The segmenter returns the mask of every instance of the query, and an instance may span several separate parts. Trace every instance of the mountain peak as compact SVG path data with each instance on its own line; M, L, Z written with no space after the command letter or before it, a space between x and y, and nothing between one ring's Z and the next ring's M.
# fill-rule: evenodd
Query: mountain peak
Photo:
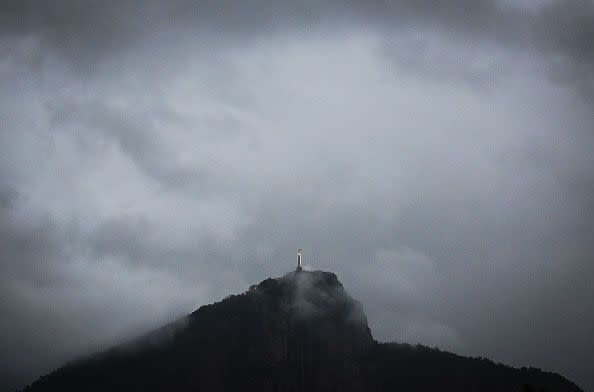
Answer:
M323 271L302 271L291 272L279 278L273 279L267 279L256 285L251 286L246 294L253 295L258 302L265 303L280 311L286 312L291 319L298 320L309 319L313 320L332 319L336 321L337 325L354 325L363 328L371 341L371 333L367 325L367 319L360 303L351 297L345 290L342 284L334 273Z
M309 307L313 309L319 307L324 308L319 310L330 311L332 307L342 304L347 304L355 301L346 293L342 284L334 273L323 271L308 271L302 270L300 271L290 272L282 277L274 279L270 278L263 281L256 285L251 286L249 292L252 293L274 297L288 305L294 305L296 311L302 310L305 311Z
M373 339L361 304L350 296L334 273L323 271L303 271L289 272L283 277L266 279L256 285L251 286L248 291L239 295L230 296L216 305L219 314L223 317L233 317L233 314L249 313L253 317L258 317L263 324L269 325L277 332L289 335L298 340L304 335L328 342L343 340L339 344L350 350L356 350L373 343ZM192 319L200 317L204 307L199 309L191 315ZM259 334L260 330L253 330L253 334Z
M292 290L304 285L317 288L324 289L344 288L335 273L318 270L312 271L304 270L300 270L298 271L292 271L281 277L275 278L268 278L257 284L251 286L249 291L258 290L274 290L280 288Z
M348 294L336 275L330 272L297 270L278 278L266 279L239 295L232 295L217 303L203 306L186 317L136 340L133 344L121 345L106 352L67 365L35 382L26 391L83 390L206 391L242 390L247 391L339 391L396 390L421 391L451 390L518 391L542 390L553 391L581 391L578 387L558 375L534 370L515 369L483 359L467 358L425 347L391 343L385 344L374 341L361 305Z

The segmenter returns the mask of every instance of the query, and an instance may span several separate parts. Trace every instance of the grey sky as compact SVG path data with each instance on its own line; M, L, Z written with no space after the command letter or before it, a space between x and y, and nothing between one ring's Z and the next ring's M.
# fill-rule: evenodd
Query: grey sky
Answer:
M463 354L484 356L517 366L534 366L564 374L586 389L594 389L594 262L594 153L594 5L588 1L423 1L234 2L224 1L123 2L111 7L65 0L42 6L34 2L5 2L0 12L0 238L0 376L3 385L29 380L73 357L107 346L294 267L294 251L304 248L307 265L336 272L352 295L363 302L374 337L435 345Z

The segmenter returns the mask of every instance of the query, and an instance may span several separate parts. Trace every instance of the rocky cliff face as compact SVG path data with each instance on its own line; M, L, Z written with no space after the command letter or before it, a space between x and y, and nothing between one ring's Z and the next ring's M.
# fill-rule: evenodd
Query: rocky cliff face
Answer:
M513 369L487 361L462 357L425 348L397 345L378 344L373 339L360 304L349 296L335 274L319 271L290 273L281 278L265 280L242 294L229 297L218 303L202 307L185 318L130 343L119 346L107 352L70 364L35 382L27 391L70 390L99 390L260 391L357 391L402 389L411 391L456 390L532 390L527 388L544 388L549 391L579 391L577 387L559 376L546 373Z
M197 348L206 355L200 358L202 373L200 378L213 389L245 388L251 385L288 391L325 390L338 387L343 391L362 390L358 356L374 343L360 305L349 296L334 274L319 271L313 272L291 273L280 279L267 279L244 294L228 298L220 304L202 308L190 315L188 329L180 335L189 339L188 346Z

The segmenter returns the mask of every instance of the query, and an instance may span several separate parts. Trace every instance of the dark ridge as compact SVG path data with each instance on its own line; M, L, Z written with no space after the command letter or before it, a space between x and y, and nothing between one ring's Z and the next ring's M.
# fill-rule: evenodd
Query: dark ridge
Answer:
M374 341L361 305L348 294L335 274L321 271L297 271L276 279L267 279L238 295L232 295L217 303L203 306L186 317L130 342L93 356L70 363L33 383L25 391L208 391L383 391L393 390L414 391L581 391L577 386L558 375L530 368L516 369L481 358L468 358L426 347Z

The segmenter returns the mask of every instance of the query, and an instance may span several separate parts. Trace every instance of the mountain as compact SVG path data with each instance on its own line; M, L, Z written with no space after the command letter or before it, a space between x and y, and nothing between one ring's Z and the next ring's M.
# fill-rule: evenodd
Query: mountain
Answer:
M25 391L230 391L387 391L391 390L414 391L581 391L576 385L558 375L530 368L515 369L480 358L468 358L422 346L376 342L373 338L361 305L348 294L335 274L321 271L297 271L276 279L267 279L242 294L230 296L218 303L203 306L188 316L138 339L93 356L70 363L33 383Z

